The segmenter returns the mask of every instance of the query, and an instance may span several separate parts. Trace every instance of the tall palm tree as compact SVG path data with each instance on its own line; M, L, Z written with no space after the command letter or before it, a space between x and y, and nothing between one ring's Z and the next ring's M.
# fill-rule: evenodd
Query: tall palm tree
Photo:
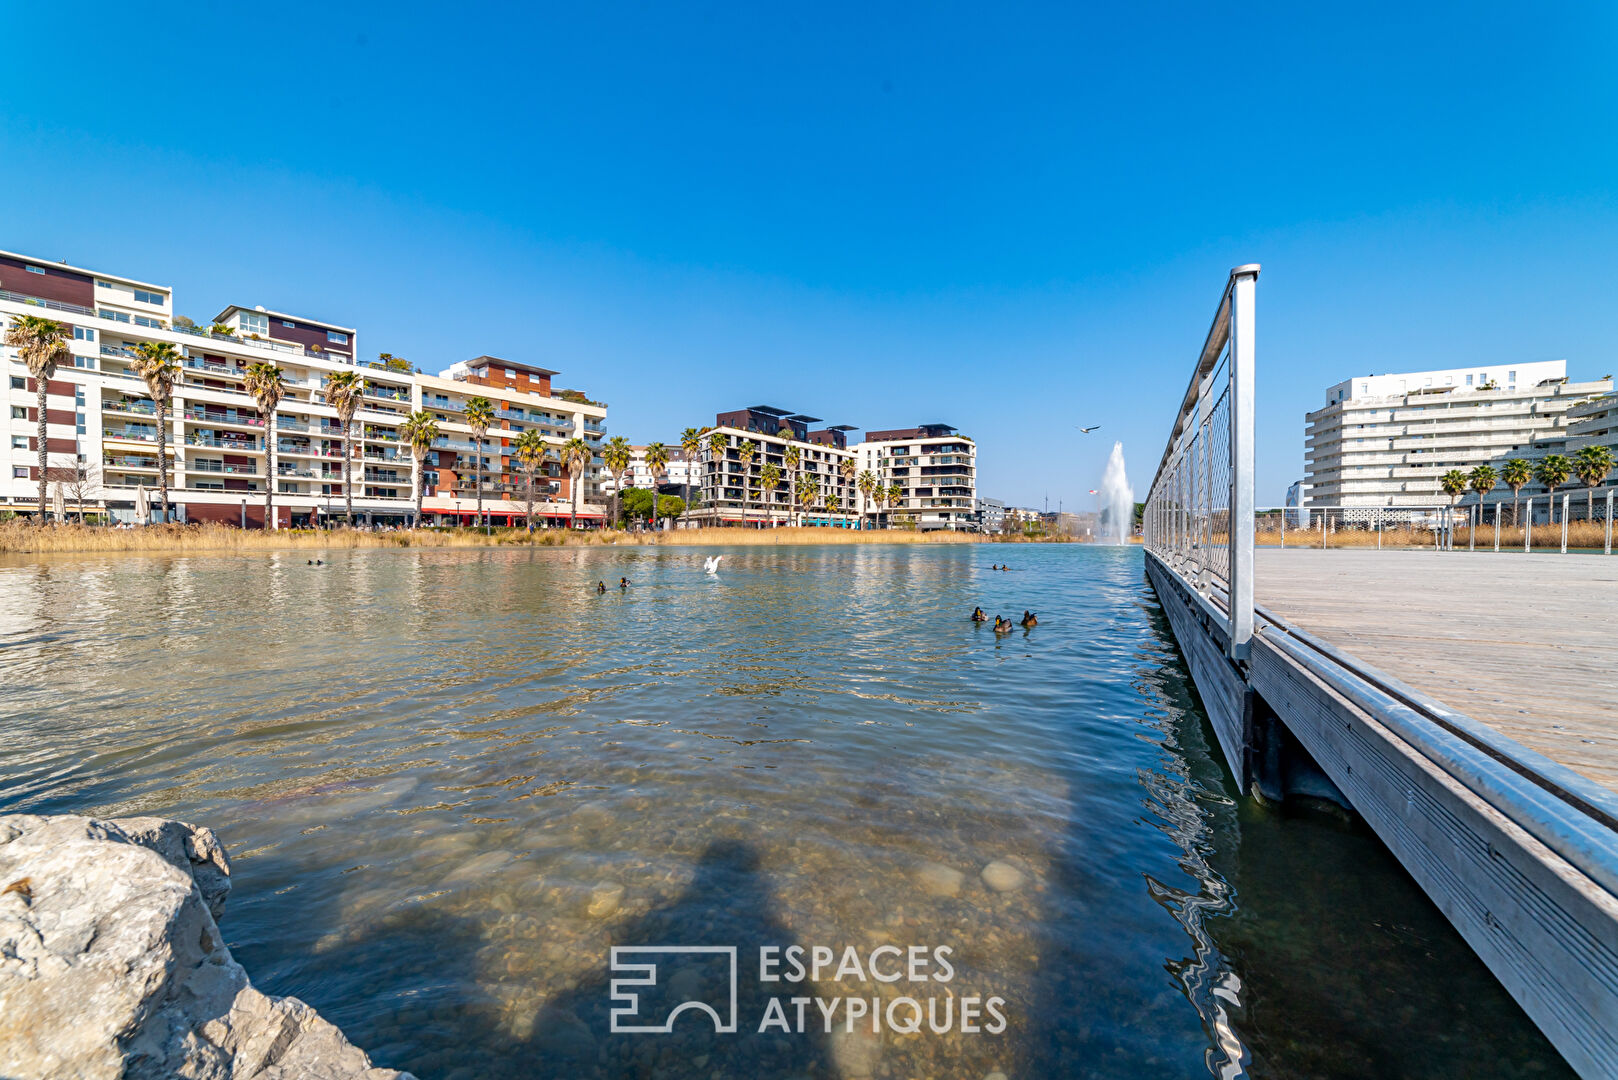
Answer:
M808 510L817 499L819 486L818 479L809 473L799 477L795 489L796 501L804 512Z
M841 460L838 467L845 485L852 484L854 480L857 469L856 463L853 457L848 457Z
M1487 464L1483 464L1472 469L1468 475L1468 485L1478 497L1478 507L1479 519L1478 524L1482 525L1483 497L1493 490L1498 481L1498 475L1495 469Z
M669 449L660 442L652 442L645 448L646 464L652 480L652 493L651 528L655 532L657 528L657 515L659 478L667 473L669 458Z
M172 389L181 376L180 355L174 345L164 342L150 342L137 345L133 367L137 375L144 381L153 400L157 431L160 500L163 520L166 524L170 516L168 489L167 422L167 409L172 397Z
M788 471L787 478L787 489L790 494L795 491L799 468L801 461L801 454L798 446L789 444L784 454L784 461ZM789 514L792 513L792 506L789 502Z
M748 515L750 500L751 480L750 465L757 451L755 444L750 440L743 440L738 447L738 459L742 467L743 483L743 516L744 528L748 523Z
M365 384L362 375L352 371L340 371L329 374L326 378L325 393L326 403L337 412L343 444L342 484L344 493L346 524L351 528L353 523L352 494L352 440L353 418L362 401Z
M1572 473L1572 463L1566 456L1559 454L1551 454L1539 460L1535 469L1535 476L1546 488L1549 496L1549 511L1548 524L1556 524L1554 491L1567 481Z
M679 442L687 464L686 470L685 501L687 508L691 505L690 479L701 452L704 429L693 427L687 427L681 433Z
M248 365L245 375L245 388L254 400L265 420L266 473L265 514L265 526L266 530L278 528L273 508L273 492L277 481L275 458L276 448L276 411L286 391L284 370L272 362L256 361Z
M633 452L626 438L621 435L616 435L607 440L602 452L603 461L614 480L611 520L616 527L624 479L630 468L633 457Z
M722 500L725 484L724 468L729 446L729 437L721 431L713 431L708 436L707 446L710 459L715 463L718 498ZM719 523L717 501L715 523Z
M1520 491L1532 478L1531 466L1526 459L1514 458L1504 463L1501 473L1501 480L1512 490L1514 502L1513 525L1520 525Z
M550 451L549 446L538 429L526 429L513 442L515 454L524 472L525 525L529 534L533 532L532 518L534 510L536 473L545 467Z
M900 503L903 497L903 490L899 484L894 483L888 486L887 495L887 501L889 508L896 508ZM891 514L890 516L890 528L891 526Z
M48 453L47 402L48 381L53 377L59 365L71 363L71 353L67 343L67 328L61 323L35 316L15 316L4 338L6 346L17 349L27 369L36 382L37 409L38 501L39 510L38 523L44 525L46 518Z
M482 495L482 481L483 469L482 456L483 444L490 426L495 418L494 406L490 400L481 396L474 396L466 401L464 408L465 423L472 429L474 446L474 461L476 492L476 524L483 524Z
M770 524L775 489L780 486L782 479L781 471L772 463L767 463L762 467L760 484L763 494L762 500L765 508L765 521L766 525Z
M826 497L825 504L829 515L834 518L837 513L840 503L839 497L834 491Z
M1442 490L1450 498L1449 529L1453 531L1453 511L1458 498L1466 492L1468 485L1468 479L1466 474L1457 469L1450 469L1440 476L1439 483Z
M874 473L867 469L860 473L856 482L856 486L864 501L862 505L861 516L866 512L865 508L873 501L878 482Z
M1614 467L1614 459L1611 450L1603 445L1590 445L1579 450L1573 457L1573 472L1587 488L1587 519L1593 520L1593 494L1594 488L1601 485Z
M417 410L407 417L400 429L401 434L411 450L415 465L416 473L414 479L416 509L415 518L415 527L420 528L424 487L425 460L440 432L435 417L425 410Z
M594 451L584 439L574 436L565 443L561 450L562 463L568 470L571 478L570 489L572 504L572 514L570 524L576 525L579 507L580 480L593 459Z

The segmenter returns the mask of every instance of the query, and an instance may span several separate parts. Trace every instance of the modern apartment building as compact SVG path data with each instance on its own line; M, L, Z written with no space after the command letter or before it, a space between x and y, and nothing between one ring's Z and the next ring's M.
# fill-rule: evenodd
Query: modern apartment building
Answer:
M760 527L793 523L848 526L856 522L855 454L847 445L847 431L855 429L845 425L809 430L820 419L771 406L755 406L717 415L714 427L703 435L700 503L687 517L693 525L742 525ZM813 477L815 497L806 507L794 497L799 478ZM764 466L773 465L780 482L771 492L763 489ZM796 446L799 460L795 470L787 466L787 449ZM724 449L716 453L711 443L716 435L724 441ZM744 462L743 455L748 446L753 450L750 460Z
M681 494L686 490L701 491L702 460L688 460L682 447L665 444L668 459L665 470L656 480L660 489L679 489L671 493ZM625 477L625 487L649 490L653 484L653 477L646 458L647 445L630 446L632 456L629 470ZM601 491L610 495L616 490L616 479L603 473Z
M865 440L855 447L858 472L871 471L885 488L896 485L902 490L899 502L880 511L884 521L899 516L910 519L920 530L975 530L979 524L976 494L976 443L949 425L931 424L905 429L867 431Z
M415 409L438 403L444 450L471 449L457 409L474 377L489 381L478 390L505 410L496 424L505 433L539 413L553 442L578 433L598 447L606 409L570 391L551 398L547 371L542 378L506 379L505 372L474 374L481 362L455 366L445 380L360 360L355 327L240 304L224 308L206 329L176 315L168 287L0 251L0 323L19 315L48 316L71 330L72 365L60 367L47 387L48 481L82 475L86 509L104 510L118 520L133 520L139 488L155 496L158 474L156 407L133 366L136 345L168 341L180 355L181 373L166 416L170 505L177 520L263 524L268 421L244 389L247 367L258 360L276 363L284 372L287 390L275 416L277 520L283 526L311 525L343 514L344 448L337 414L325 400L325 382L332 373L363 368L366 390L351 433L354 457L347 464L356 515L375 523L404 523L414 511L414 458L400 439L400 423ZM0 509L31 511L37 507L36 387L13 349L4 349L10 425L0 466ZM472 504L461 475L439 453L429 466L424 513L429 521L467 520ZM510 459L492 448L486 454L494 484L511 484ZM516 515L509 490L495 489L485 508L508 520ZM559 524L571 520L564 477L546 514ZM580 518L603 516L585 491ZM490 436L504 451L509 435Z
M1574 384L1567 379L1564 360L1357 377L1329 387L1324 408L1306 414L1306 481L1309 506L1381 506L1430 505L1447 501L1438 480L1449 469L1467 471L1484 462L1495 466L1512 457L1535 458L1567 451L1571 408L1612 391L1611 378ZM1525 496L1544 489L1536 484L1524 489Z
M991 534L1000 533L1005 528L1007 507L1003 500L982 497L978 498L978 521L981 531Z

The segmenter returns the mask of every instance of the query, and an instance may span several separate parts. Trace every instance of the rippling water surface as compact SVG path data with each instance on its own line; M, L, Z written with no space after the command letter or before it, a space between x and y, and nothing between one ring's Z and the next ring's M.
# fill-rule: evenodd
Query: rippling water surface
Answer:
M214 827L232 853L235 886L223 923L230 945L264 991L303 997L384 1063L424 1077L875 1077L1562 1076L1562 1062L1364 827L1324 811L1260 809L1233 789L1133 549L967 546L736 547L713 578L699 567L709 548L334 552L317 568L297 556L123 557L1 565L0 811L175 816ZM739 1032L720 1036L682 1019L671 1036L609 1034L609 947L628 944L735 945L740 951ZM756 1033L770 996L832 999L906 996L952 1009L973 996L1004 998L1005 1031L900 1034L835 1012L832 1034L811 1002L804 1034ZM795 944L869 953L881 945L952 948L952 981L892 984L828 970L812 986L757 982L757 949ZM1039 627L1000 638L966 618L974 603L993 613L1039 612ZM698 968L679 989L709 992Z

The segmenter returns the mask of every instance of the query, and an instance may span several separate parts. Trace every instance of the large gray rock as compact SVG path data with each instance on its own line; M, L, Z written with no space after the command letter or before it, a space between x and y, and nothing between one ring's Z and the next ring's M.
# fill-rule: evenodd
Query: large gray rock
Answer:
M230 890L228 861L216 836L206 828L155 818L109 820L15 815L0 817L0 1077L140 1080L181 1076L198 1080L407 1080L408 1074L372 1067L366 1055L301 1000L260 994L226 948L216 922Z

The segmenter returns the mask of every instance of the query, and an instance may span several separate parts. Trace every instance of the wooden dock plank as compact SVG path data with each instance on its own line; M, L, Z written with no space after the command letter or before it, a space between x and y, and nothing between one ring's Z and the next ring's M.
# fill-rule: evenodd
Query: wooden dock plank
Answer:
M1618 793L1618 556L1269 548L1257 551L1256 600L1285 620Z

